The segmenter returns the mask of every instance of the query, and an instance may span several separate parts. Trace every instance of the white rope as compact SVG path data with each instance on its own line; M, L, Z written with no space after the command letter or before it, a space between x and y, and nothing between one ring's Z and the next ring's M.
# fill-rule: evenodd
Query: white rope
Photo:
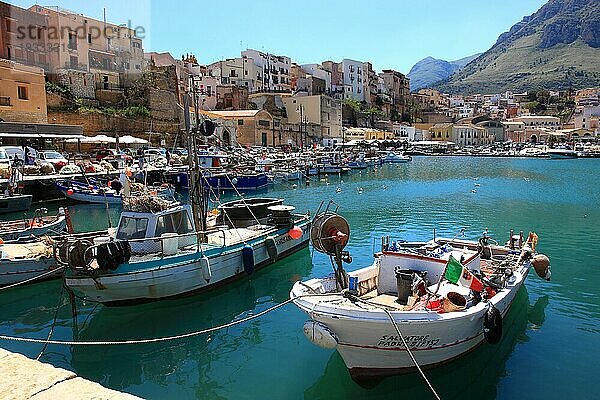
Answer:
M101 341L77 341L49 340L33 338L9 336L10 335L0 335L0 340L7 340L21 342L44 344L65 345L71 346L82 345L94 346L105 345L145 344L169 341L192 337L214 332L223 329L231 327L256 319L288 304L299 298L319 296L330 296L340 293L329 293L325 294L310 294L298 296L287 300L256 314L218 326L183 334L163 337L149 339L129 340Z
M0 290L3 290L11 288L22 285L49 275L54 274L58 271L65 268L65 266L61 266L57 268L46 272L40 275L30 278L26 280L9 285L1 287Z

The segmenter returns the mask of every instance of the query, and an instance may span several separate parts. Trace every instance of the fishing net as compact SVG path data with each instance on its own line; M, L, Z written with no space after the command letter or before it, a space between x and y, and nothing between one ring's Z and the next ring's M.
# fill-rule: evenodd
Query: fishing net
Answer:
M145 194L136 194L136 196L130 197L123 197L123 207L125 211L142 212L159 212L167 209L173 206L177 202L170 201L155 195Z

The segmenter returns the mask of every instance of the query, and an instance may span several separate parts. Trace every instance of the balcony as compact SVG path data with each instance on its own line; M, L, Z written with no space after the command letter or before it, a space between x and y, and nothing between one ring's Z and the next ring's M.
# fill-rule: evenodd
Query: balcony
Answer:
M107 82L97 82L95 84L95 88L98 90L121 91L125 90L123 85Z
M75 62L66 61L64 65L64 68L67 69L81 71L86 72L88 71L88 67L87 64L73 63Z

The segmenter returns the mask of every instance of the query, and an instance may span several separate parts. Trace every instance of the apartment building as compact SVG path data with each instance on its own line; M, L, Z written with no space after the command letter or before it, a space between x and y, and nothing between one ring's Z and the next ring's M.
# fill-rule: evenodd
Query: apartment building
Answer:
M525 128L546 128L555 130L560 128L560 118L551 116L540 116L531 115L527 116L522 116L509 120L515 122L523 122Z
M397 71L389 69L385 69L380 75L386 88L386 92L390 97L391 105L400 116L404 113L407 101L407 97L410 96L410 90L409 79L403 74Z
M10 60L0 59L0 122L47 123L47 109L45 87L45 76L42 68L20 64Z
M342 104L340 100L324 95L313 95L311 96L302 96L284 97L283 100L286 110L288 122L292 124L314 124L320 127L319 135L321 140L322 138L342 137Z
M142 43L142 39L138 37L136 29L123 25L118 25L95 19L57 7L46 7L34 4L29 10L46 17L48 26L46 39L48 48L53 50L49 52L49 75L72 75L69 71L92 74L93 82L95 89L104 90L120 90L144 70L144 53ZM89 76L83 75L83 79L87 80Z
M48 71L49 65L49 49L47 38L48 21L46 16L0 1L0 58L14 61L21 64L38 67Z
M262 86L261 90L285 92L291 92L291 77L290 72L291 64L291 59L286 56L276 55L251 49L246 50L241 52L241 58L251 60L262 72Z
M494 141L494 137L487 132L487 130L482 127L471 125L454 125L452 128L451 141L460 146L478 146L492 144Z
M361 102L365 101L364 84L364 63L359 61L348 59L343 59L340 64L342 75L343 99L353 99Z

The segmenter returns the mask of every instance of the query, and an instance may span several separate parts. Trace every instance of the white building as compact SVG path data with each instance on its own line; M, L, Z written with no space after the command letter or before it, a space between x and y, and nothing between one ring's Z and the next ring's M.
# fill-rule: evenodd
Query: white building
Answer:
M407 140L411 142L416 140L416 129L414 126L410 126L399 124L394 124L393 129L394 137L403 140Z
M599 121L600 117L600 104L595 106L581 106L577 107L574 113L574 123L575 129L594 129L598 128Z
M465 105L464 99L462 97L452 96L454 97L450 97L449 102L450 102L449 106L452 108L459 107L461 107Z
M326 91L330 94L332 87L331 76L331 72L324 69L321 64L305 64L300 66L306 73L321 79L325 81Z
M244 58L235 58L214 62L208 66L209 75L216 78L220 81L220 84L234 84L238 86L243 86L248 88L249 92L253 92L261 90L263 87L263 73L262 69L254 63L252 59Z
M451 138L454 143L459 146L480 146L494 143L494 137L491 135L483 128L471 125L454 125L452 128L452 134Z
M341 62L344 99L353 99L361 102L365 100L364 87L363 78L364 80L363 62L347 59L343 59Z
M282 56L266 53L251 49L247 49L241 53L243 59L252 60L257 67L262 70L262 77L263 89L271 91L291 91L291 74L290 76L291 59L286 56Z
M515 122L523 122L526 129L527 128L546 128L555 130L560 128L560 118L551 116L543 116L530 115L526 116L522 116L511 119L510 121Z

